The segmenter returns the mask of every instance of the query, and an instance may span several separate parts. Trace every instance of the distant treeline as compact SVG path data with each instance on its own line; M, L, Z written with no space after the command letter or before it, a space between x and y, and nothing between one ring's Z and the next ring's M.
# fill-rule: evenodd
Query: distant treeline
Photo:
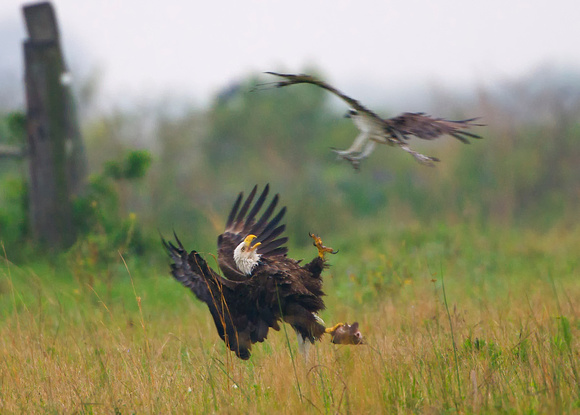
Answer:
M101 171L104 163L135 147L150 150L154 161L145 177L129 186L119 186L119 208L124 216L134 212L145 230L152 234L176 230L201 250L214 251L215 239L238 192L269 182L273 191L281 193L282 203L288 206L288 233L295 244L308 243L308 231L347 235L357 230L362 222L383 226L408 222L468 222L521 227L547 227L576 221L580 203L580 94L571 97L558 89L536 92L535 88L507 88L501 91L481 91L476 99L455 105L452 98L433 107L431 115L452 119L479 117L486 127L479 127L476 132L485 138L465 145L449 136L431 143L414 141L413 147L442 160L435 168L420 166L407 153L381 145L364 164L358 174L345 162L336 161L330 147L347 148L357 134L356 128L329 104L330 96L320 89L306 86L276 90L249 92L258 80L249 79L218 94L208 109L191 108L172 113L161 103L145 110L117 111L93 119L82 127L93 172ZM0 165L1 180L14 180L13 162L11 170ZM2 196L0 206L6 216L7 203L13 203ZM15 199L19 187L13 184L11 197ZM375 107L382 116L395 116Z

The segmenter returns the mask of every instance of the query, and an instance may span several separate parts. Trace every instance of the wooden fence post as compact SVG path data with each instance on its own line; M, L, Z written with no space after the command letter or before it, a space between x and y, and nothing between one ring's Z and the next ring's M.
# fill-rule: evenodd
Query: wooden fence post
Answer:
M74 103L67 78L70 78L62 54L57 23L53 7L48 1L24 6L23 10L29 39L24 41L25 73L27 108L27 128L30 177L30 212L31 228L36 239L56 249L69 247L76 240L76 232L72 215L72 197L82 191L86 176L86 165L83 146L74 109Z

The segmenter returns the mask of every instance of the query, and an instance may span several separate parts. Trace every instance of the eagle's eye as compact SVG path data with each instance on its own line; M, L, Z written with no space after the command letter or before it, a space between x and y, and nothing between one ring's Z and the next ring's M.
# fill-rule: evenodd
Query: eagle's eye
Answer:
M243 252L245 252L246 248L244 247L242 247L241 250Z

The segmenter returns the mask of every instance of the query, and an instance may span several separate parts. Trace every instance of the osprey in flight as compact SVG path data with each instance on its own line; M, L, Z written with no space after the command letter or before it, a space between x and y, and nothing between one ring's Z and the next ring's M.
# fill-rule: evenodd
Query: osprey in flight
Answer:
M412 136L427 140L433 140L444 135L450 135L469 145L468 137L480 139L481 137L465 130L471 127L483 125L474 123L477 118L455 121L431 117L422 113L404 113L394 118L384 119L365 107L356 100L344 94L328 84L312 76L303 74L299 75L270 72L265 73L284 78L284 80L272 83L278 88L296 84L306 83L315 85L331 92L346 102L351 107L346 116L352 120L360 132L350 147L345 150L333 150L339 157L349 161L355 169L359 168L360 162L369 156L373 151L377 143L387 144L391 146L397 146L409 153L421 164L433 166L433 162L439 161L438 158L426 156L411 149L407 144L407 140ZM260 84L259 86L266 86L272 84Z
M256 218L268 196L270 186L266 186L252 207L257 190L256 185L244 202L243 193L239 194L228 217L224 232L218 238L218 264L224 276L211 269L203 258L195 250L188 254L175 234L176 245L161 239L173 262L171 266L172 275L185 286L191 289L198 299L206 303L212 316L219 335L229 348L241 359L249 359L251 345L266 340L269 329L279 330L281 320L291 325L296 331L300 345L306 346L305 342L313 343L327 331L334 339L341 324L327 330L317 313L324 308L321 273L326 266L324 256L326 252L337 253L330 248L325 247L319 237L311 235L319 254L309 263L302 265L297 261L287 257L286 237L281 237L285 229L285 224L279 225L286 211L285 206L271 219L280 197L276 194L258 220ZM359 344L361 335L353 332L347 339L348 344Z

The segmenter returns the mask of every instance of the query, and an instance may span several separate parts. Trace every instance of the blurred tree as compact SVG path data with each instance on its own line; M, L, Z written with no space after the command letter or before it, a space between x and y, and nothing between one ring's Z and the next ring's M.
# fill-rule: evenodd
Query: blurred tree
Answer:
M281 203L289 207L286 221L292 245L309 244L308 232L343 235L347 239L364 240L368 228L379 234L381 230L410 223L469 221L524 226L549 226L562 221L571 221L580 207L580 115L573 99L546 84L540 94L533 87L529 96L522 93L525 88L517 88L517 97L511 96L508 85L501 89L501 94L487 90L480 94L479 101L462 101L462 108L454 110L450 104L443 105L454 115L481 115L488 126L480 132L485 138L469 146L459 146L451 139L433 143L416 143L418 149L428 147L428 152L443 159L434 169L421 167L411 159L380 146L359 173L355 173L347 163L335 162L329 147L348 147L357 131L348 120L342 120L343 105L338 113L330 104L328 93L308 86L250 92L258 79L250 78L229 86L219 93L207 110L186 104L180 111L167 110L166 100L143 103L135 109L116 110L91 119L85 128L92 171L99 171L105 162L132 147L149 148L155 156L148 175L139 181L114 181L113 187L120 190L123 182L132 184L119 193L117 208L122 218L134 211L152 234L183 228L184 239L205 252L214 252L216 235L221 231L229 208L240 190L249 191L254 184L271 183L273 191L282 194ZM108 166L109 177L121 177L126 168L120 160ZM532 117L524 110L529 100L529 111L538 115Z
M123 254L144 254L147 247L146 237L142 234L142 226L135 213L129 211L123 206L124 196L130 183L134 183L145 176L152 162L151 154L147 150L127 151L122 159L105 162L101 173L95 173L90 176L86 192L74 200L74 221L77 228L83 237L78 239L71 251L71 255L78 261L83 261L83 257L96 266L100 263L105 265L118 257L119 252Z
M256 83L256 79L251 79L226 99L216 99L209 112L210 129L207 139L206 146L209 163L223 166L227 170L220 173L233 174L246 171L263 172L262 177L268 177L270 171L284 171L288 177L300 172L299 167L311 158L314 145L319 143L319 136L329 115L324 105L325 99L324 92L313 88L307 88L292 90L279 90L250 92L252 86Z

